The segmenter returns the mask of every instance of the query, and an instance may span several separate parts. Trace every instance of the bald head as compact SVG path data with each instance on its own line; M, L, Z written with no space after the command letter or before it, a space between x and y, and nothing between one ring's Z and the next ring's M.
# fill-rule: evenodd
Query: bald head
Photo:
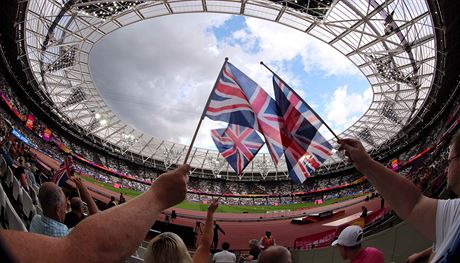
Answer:
M41 206L43 210L43 214L48 217L56 220L60 222L63 222L65 216L66 204L66 199L64 194L60 187L55 184L50 182L46 182L40 186L38 196Z
M291 263L291 255L290 251L286 248L282 246L271 246L262 252L258 259L258 263Z

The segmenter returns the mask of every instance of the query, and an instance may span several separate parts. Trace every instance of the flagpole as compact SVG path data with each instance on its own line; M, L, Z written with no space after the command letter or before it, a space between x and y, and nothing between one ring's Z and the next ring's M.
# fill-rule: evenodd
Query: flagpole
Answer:
M183 164L186 164L188 160L188 158L190 154L198 132L202 122L204 118L211 99L211 97L220 78L220 76L228 60L228 57L226 57L221 69L216 80L212 90L210 93L207 101L201 116L196 129L192 138L192 140L189 147L186 155Z
M322 118L315 112L313 108L306 103L300 96L298 96L300 100L310 108L310 109L316 116L325 126L333 135L337 140L338 141L340 140L336 134ZM287 83L265 64L264 64L262 60L260 63L262 65L274 75L280 80L282 81L284 85L288 86Z

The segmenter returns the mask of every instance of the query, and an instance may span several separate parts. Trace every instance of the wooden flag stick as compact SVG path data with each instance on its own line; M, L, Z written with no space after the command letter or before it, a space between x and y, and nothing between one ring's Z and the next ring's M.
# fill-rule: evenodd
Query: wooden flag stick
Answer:
M298 96L300 100L310 108L310 109L316 116L325 126L333 135L336 139L338 141L340 140L336 134L329 126L308 104L308 103L305 102L302 97ZM288 86L286 82L281 78L272 70L265 64L261 61L260 64L262 65L274 75L280 80L282 81L284 85Z
M188 158L190 154L194 143L198 133L199 129L204 118L206 114L207 109L210 103L211 97L213 93L220 78L220 76L228 60L228 58L226 57L223 65L220 71L216 80L213 88L209 96L201 116L196 129L192 138L192 140L185 157L184 162L183 164L187 164Z

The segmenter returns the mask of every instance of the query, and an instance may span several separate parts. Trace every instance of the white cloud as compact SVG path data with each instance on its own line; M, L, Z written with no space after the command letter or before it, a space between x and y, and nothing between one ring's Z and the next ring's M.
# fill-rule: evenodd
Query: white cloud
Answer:
M360 94L358 93L348 93L348 86L341 86L334 91L332 99L330 103L326 105L326 120L332 127L336 131L342 131L350 126L359 119L362 115L369 107L372 100L372 90L370 87Z
M346 57L330 46L311 36L293 29L289 30L284 26L271 22L267 22L259 19L251 18L247 19L248 30L253 34L258 36L263 40L261 44L262 53L265 58L272 61L290 60L300 55L304 66L304 70L308 72L314 70L323 70L326 76L349 75L356 75L361 73Z
M230 61L266 89L269 94L273 95L271 73L258 64L262 61L269 65L293 87L297 87L302 83L301 76L293 72L289 62L296 58L300 58L306 71L321 69L326 76L356 74L357 70L344 56L335 54L333 49L303 33L275 23L253 18L246 18L247 27L236 31L221 44L212 33L211 29L222 25L232 16L219 14L188 14L162 17L123 28L107 36L97 44L91 55L92 75L102 96L107 103L121 119L142 131L158 137L185 144L190 142L202 111L225 57L229 57ZM210 129L223 125L205 120L198 136L196 146L215 148L209 134ZM331 120L338 123L340 118L331 110ZM351 110L345 119L352 119L357 110ZM297 89L298 93L303 96L305 91ZM346 126L346 121L337 125ZM243 45L235 45L235 40Z

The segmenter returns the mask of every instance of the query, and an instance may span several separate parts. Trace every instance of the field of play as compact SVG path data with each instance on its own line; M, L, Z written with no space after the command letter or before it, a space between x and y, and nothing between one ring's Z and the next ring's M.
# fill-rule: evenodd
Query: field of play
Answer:
M319 205L312 202L306 202L291 204L287 204L275 206L249 206L227 205L219 205L217 212L224 213L241 213L245 212L250 213L266 213L271 211L275 211L286 210L293 211L306 208L314 207L323 206L339 202L350 199L358 197L354 195L340 198L327 200L323 202L323 204ZM115 188L110 184L98 181L90 177L86 176L81 176L81 178L93 184L104 188L117 193L122 193L126 196L131 197L135 197L142 193L137 191L129 189L123 189ZM207 204L205 204L186 200L174 207L179 208L197 211L206 211L208 206Z

